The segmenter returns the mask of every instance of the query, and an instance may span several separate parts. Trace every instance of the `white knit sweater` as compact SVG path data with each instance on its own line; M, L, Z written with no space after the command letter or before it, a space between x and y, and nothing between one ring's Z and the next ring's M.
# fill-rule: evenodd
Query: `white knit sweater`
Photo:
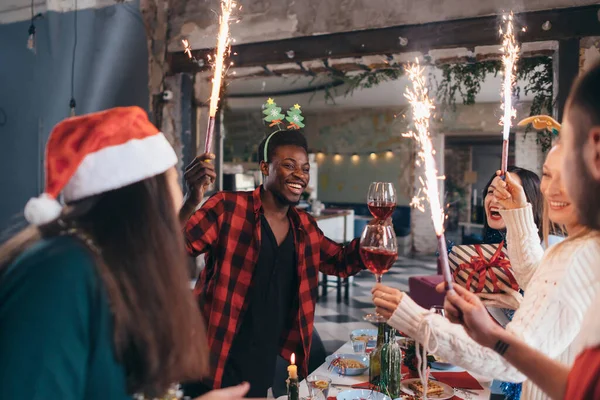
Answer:
M579 332L586 312L595 298L600 292L600 241L589 237L566 242L557 250L544 255L538 236L530 204L527 208L500 212L507 226L508 255L517 280L525 292L524 299L506 329L549 356L566 364L572 364L576 355L574 341ZM454 364L490 378L506 381L523 382L526 378L502 357L490 349L479 345L469 337L462 326L453 324L443 317L431 313L419 306L409 296L405 296L390 319L388 324L425 344L434 353ZM540 389L527 381L523 386L521 400L533 400L550 399ZM429 335L429 343L424 343L425 337Z

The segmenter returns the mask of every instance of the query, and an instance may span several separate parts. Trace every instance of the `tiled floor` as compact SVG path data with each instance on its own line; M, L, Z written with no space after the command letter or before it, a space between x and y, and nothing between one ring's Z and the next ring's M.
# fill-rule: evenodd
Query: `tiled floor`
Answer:
M345 342L349 340L349 333L355 329L374 327L361 318L367 313L373 310L370 291L375 281L374 275L366 270L355 277L350 287L348 304L343 302L337 303L335 289L330 289L327 297L321 297L316 307L315 327L324 343L327 352L332 353L336 350ZM400 257L389 272L384 275L382 282L408 292L408 280L410 276L419 275L432 275L436 273L436 261L434 257L424 257L416 258Z

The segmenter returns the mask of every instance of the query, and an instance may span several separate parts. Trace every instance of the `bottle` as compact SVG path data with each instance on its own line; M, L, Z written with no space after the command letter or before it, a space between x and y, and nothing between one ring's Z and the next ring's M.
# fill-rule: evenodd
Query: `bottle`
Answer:
M381 321L378 325L378 329L377 344L375 348L370 354L369 359L369 383L374 386L379 387L381 371L381 353L386 340L387 323Z
M390 328L388 335L387 340L382 349L381 356L381 370L380 387L383 393L393 399L400 398L402 355L402 351L396 339L397 330Z

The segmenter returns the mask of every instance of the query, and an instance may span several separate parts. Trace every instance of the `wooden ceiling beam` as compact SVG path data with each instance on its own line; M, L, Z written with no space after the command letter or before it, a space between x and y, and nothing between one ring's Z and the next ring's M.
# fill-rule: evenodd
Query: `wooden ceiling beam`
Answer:
M271 41L243 44L232 46L231 61L238 67L248 67L323 59L354 57L383 54L393 54L411 52L427 53L431 50L454 48L464 48L473 49L478 46L499 44L498 26L500 16L490 16L415 25L407 25L376 29L362 30L322 35L301 37ZM518 32L518 41L522 43L544 41L562 40L600 35L600 23L598 16L600 5L528 12L515 15L518 24L527 27L526 32ZM195 73L207 68L192 62L183 51L168 54L170 73ZM206 60L212 49L191 51L196 59ZM287 54L291 49L295 53L292 59ZM546 30L543 26L548 21L551 28Z

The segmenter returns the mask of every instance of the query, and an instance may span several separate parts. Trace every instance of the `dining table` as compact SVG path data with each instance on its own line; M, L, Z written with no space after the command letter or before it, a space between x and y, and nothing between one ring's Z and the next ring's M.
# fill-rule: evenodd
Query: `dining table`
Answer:
M339 393L346 390L350 390L356 385L364 384L369 381L368 370L363 375L355 376L348 376L340 375L329 368L328 362L325 362L309 374L311 375L319 375L329 377L332 381L328 395L330 400ZM451 373L459 374L467 372L479 383L482 389L478 390L474 389L463 389L455 387L455 395L454 400L462 399L465 400L489 400L491 395L490 387L491 385L491 379L479 375L455 366L448 369L440 370L433 368L431 370L432 376L436 376L436 372L444 373L447 378ZM299 383L299 395L300 399L309 397L308 387L306 381L305 379ZM351 343L347 342L338 349L334 354L354 354ZM288 396L282 396L277 400L283 400ZM435 397L429 397L429 399L435 399Z

